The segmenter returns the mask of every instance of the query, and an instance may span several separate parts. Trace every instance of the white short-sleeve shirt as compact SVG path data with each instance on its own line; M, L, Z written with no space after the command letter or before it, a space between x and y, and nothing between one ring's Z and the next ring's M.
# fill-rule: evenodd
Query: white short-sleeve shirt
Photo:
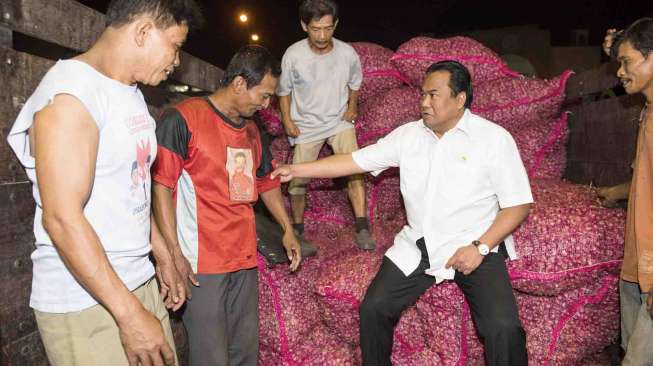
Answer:
M396 235L393 246L385 253L407 276L416 269L421 259L421 254L415 243L419 238L424 237L430 261L430 267L425 273L435 276L438 282L454 278L454 269L445 269L445 264L457 249L478 239L491 225L500 209L534 202L527 174L512 136L503 128L466 110L460 121L440 138L420 120L402 125L374 144L353 153L354 162L363 169L377 174L390 167L400 167L400 186L407 213L408 224ZM510 235L503 240L511 260L516 258L513 239Z

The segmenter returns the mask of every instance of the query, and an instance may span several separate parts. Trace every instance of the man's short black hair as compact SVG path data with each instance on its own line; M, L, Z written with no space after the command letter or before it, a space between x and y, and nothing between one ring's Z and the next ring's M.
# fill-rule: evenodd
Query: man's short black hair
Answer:
M621 44L627 41L646 58L653 50L653 18L645 17L637 20L624 30L619 32L615 36L611 49L611 55L614 59L618 57L618 49Z
M338 18L338 5L334 1L330 0L304 0L301 4L299 10L300 18L303 23L307 25L313 20L318 20L327 15L331 15L333 19L334 25Z
M280 62L275 58L271 54L266 48L258 45L247 45L240 48L232 58L227 67L220 83L220 88L227 87L238 76L244 77L248 89L260 84L265 75L269 72L273 77L278 78L281 74L281 69Z
M149 15L155 20L157 27L164 29L171 26L184 24L190 29L196 29L202 27L204 20L200 8L194 0L111 0L108 6L106 16L106 26L120 27L132 21L142 15Z
M465 108L470 108L473 101L473 90L471 80L471 76L467 68L462 64L456 61L450 60L446 60L438 62L431 64L426 72L426 76L427 76L434 72L441 71L445 71L449 72L450 78L448 85L452 91L452 97L456 96L461 92L465 92L466 95Z

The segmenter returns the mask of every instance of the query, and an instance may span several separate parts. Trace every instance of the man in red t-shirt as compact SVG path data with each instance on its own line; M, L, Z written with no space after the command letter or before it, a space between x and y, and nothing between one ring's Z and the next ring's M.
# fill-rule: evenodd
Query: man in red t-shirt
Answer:
M250 119L256 111L266 108L276 88L281 70L279 64L264 47L247 45L237 52L228 65L218 90L207 97L188 99L167 111L157 125L158 155L153 168L153 207L156 220L173 254L178 272L193 283L183 320L189 335L191 365L256 365L258 352L258 294L255 217L252 206L260 196L266 206L284 230L283 242L290 260L290 270L296 270L301 260L301 250L283 203L279 179L270 179L269 174L275 165L268 147L263 145L256 124Z

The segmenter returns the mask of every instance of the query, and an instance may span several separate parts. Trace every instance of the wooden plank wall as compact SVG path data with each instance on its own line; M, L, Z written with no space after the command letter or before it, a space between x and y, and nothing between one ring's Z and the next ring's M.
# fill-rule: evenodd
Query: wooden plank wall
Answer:
M0 227L7 228L0 236L0 294L0 343L2 347L2 362L7 365L37 365L46 364L43 347L37 332L33 313L29 307L28 301L31 284L31 262L29 256L33 248L34 239L32 229L34 206L31 187L21 166L10 149L5 140L12 123L23 104L40 79L53 62L48 60L16 52L3 46L0 50L0 92L0 129L2 133L0 144Z
M72 0L5 0L0 3L0 25L36 38L79 51L84 51L95 41L104 29L105 21L105 15ZM181 52L181 66L170 76L173 80L208 91L215 90L222 75L222 70L185 52Z
M32 197L32 189L23 169L6 142L6 137L19 111L54 61L12 49L12 32L18 32L80 52L86 50L104 29L104 15L72 0L2 0L0 5L0 96L0 228L0 284L0 365L48 365L33 313L28 304L31 281L31 255L34 239L32 229L35 204ZM181 56L182 64L170 78L181 83L209 91L215 90L223 70L185 53ZM145 87L143 91L152 114L156 115L167 95L165 91L157 88ZM182 365L186 364L187 344L185 332L179 321L174 319L173 324L177 348Z
M564 178L575 183L588 184L592 183L596 186L606 186L619 184L630 180L632 173L631 166L635 153L639 116L644 103L643 97L639 95L609 96L615 91L619 92L619 81L616 76L617 63L606 63L595 69L584 72L574 76L568 81L566 93L566 106L570 112L569 123L569 136L567 152L567 163Z

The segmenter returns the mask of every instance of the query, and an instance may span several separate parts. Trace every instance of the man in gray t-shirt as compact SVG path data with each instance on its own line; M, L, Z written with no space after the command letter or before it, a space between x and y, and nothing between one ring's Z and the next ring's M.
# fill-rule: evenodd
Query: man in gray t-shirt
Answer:
M302 28L307 32L308 37L290 46L284 54L282 62L282 73L277 93L279 97L283 124L291 144L294 145L294 164L316 160L320 150L325 142L331 146L335 154L345 154L358 150L353 124L357 114L358 90L362 81L362 72L359 58L352 46L332 37L338 22L338 7L332 0L304 0L299 9ZM361 175L350 176L348 187L348 193L356 219L356 240L359 248L370 251L376 247L370 233L366 212L365 194L363 180ZM303 231L303 217L305 206L305 189L308 179L295 179L290 182L289 190L295 230L301 235Z

